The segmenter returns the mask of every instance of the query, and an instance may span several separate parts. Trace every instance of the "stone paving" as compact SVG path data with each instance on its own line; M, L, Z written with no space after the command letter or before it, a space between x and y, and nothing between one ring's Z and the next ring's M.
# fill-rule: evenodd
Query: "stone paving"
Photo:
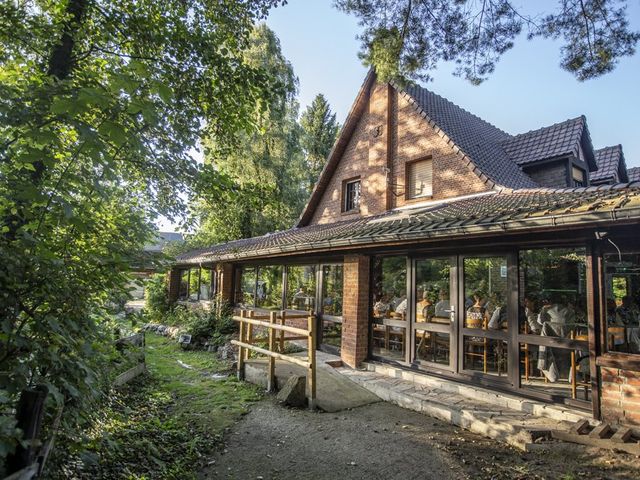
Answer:
M373 393L382 399L408 409L423 413L476 433L504 442L522 450L534 450L548 435L551 430L569 429L576 421L590 417L586 413L519 398L515 396L497 393L493 391L405 371L387 366L368 364L368 370L356 370L344 367L337 368L336 371Z

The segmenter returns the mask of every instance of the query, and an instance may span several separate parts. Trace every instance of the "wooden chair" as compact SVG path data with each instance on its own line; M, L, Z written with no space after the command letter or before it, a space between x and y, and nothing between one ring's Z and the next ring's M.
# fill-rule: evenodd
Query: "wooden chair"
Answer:
M525 381L528 381L531 373L530 352L529 345L525 343L525 344L520 347L521 352L523 353L523 357L520 361L520 363L524 363L524 375ZM524 334L529 334L529 327L528 322L525 321L524 326Z
M469 337L465 343L466 347L463 355L474 358L481 358L483 363L483 373L487 373L488 348L488 338ZM487 319L483 318L479 319L467 318L466 321L467 328L486 329L487 327Z
M590 382L577 380L577 373L580 369L580 360L585 357L577 358L576 350L572 349L570 354L571 366L571 372L570 379L571 383L572 399L577 399L577 390L579 386L584 386L585 400L588 400L588 392L591 385ZM588 341L588 334L584 333L580 334L572 330L570 333L571 340ZM587 375L591 372L580 372Z
M608 350L615 350L618 346L624 351L628 351L627 342L627 334L625 326L608 326L607 329L607 336Z

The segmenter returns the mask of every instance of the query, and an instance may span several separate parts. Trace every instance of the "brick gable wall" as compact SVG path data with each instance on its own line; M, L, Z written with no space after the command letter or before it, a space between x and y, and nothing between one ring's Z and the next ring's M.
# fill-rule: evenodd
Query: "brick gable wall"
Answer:
M314 212L310 224L322 224L382 213L388 209L402 206L414 200L405 200L405 162L431 156L433 163L433 199L438 200L485 191L489 188L464 164L437 132L415 111L414 107L393 88L385 84L374 84L370 91L368 107L362 116L328 185ZM344 180L360 176L362 189L360 212L342 213L342 193ZM388 178L386 169L390 170Z

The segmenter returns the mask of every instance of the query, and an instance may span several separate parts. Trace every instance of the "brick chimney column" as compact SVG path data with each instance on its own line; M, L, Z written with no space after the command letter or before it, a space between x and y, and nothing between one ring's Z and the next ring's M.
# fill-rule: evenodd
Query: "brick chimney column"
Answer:
M218 294L220 294L223 300L229 302L232 306L234 303L233 267L233 263L221 263L217 265L218 276Z
M344 262L343 311L341 356L344 363L352 367L357 367L367 358L368 352L369 318L369 284L370 260L368 256L360 255L345 256Z

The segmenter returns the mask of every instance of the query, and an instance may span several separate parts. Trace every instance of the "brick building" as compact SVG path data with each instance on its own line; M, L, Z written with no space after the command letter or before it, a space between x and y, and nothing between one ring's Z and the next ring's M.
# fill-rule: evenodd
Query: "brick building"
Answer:
M180 256L170 276L171 298L202 300L216 292L240 307L258 309L313 310L318 320L318 348L340 353L344 363L355 368L366 362L385 362L428 375L436 375L593 412L594 417L640 425L640 249L640 183L635 172L627 171L621 145L594 150L584 116L518 135L510 135L419 85L404 88L376 82L375 74L369 72L298 223L289 230L213 246ZM190 288L195 277L210 284L203 297L201 285Z

